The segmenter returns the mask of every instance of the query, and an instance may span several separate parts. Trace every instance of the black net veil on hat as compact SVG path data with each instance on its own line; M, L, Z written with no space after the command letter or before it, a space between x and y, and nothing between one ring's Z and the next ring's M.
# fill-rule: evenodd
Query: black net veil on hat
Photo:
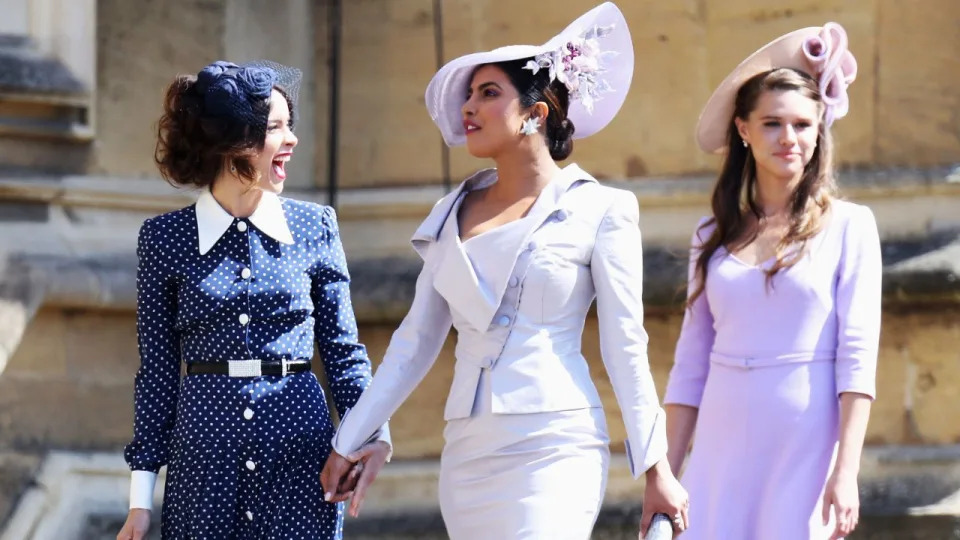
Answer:
M265 68L273 70L277 75L277 80L276 85L283 89L289 100L292 106L292 119L294 126L299 119L298 112L298 98L303 74L300 69L283 65L279 63L267 60L256 60L240 64L241 68L253 67L262 69Z

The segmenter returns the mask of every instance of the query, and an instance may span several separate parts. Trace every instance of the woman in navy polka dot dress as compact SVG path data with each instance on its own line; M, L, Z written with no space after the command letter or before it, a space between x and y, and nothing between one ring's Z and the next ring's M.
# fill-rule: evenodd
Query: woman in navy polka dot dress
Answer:
M134 437L124 452L132 471L130 513L118 539L142 539L149 523L154 484L160 467L168 466L160 529L163 539L341 539L344 503L325 502L318 475L330 450L333 427L323 390L309 368L316 341L339 415L350 409L371 380L370 360L359 341L349 293L349 278L333 209L279 197L297 138L292 132L299 71L264 61L242 66L216 61L194 77L180 77L168 88L155 157L162 175L174 185L202 188L197 204L146 221L139 232L138 305L137 320L141 366L136 377ZM373 476L390 454L386 425L365 447L366 476Z

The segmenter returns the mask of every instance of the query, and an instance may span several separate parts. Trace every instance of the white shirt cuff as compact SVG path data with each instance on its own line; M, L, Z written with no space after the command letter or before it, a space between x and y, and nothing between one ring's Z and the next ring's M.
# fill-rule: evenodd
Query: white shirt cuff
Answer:
M141 509L152 510L153 502L153 497L157 474L152 472L146 471L136 470L131 473L130 498L130 509L138 508Z
M389 427L389 423L385 423L382 428L378 437L377 440L387 443L390 448L388 455L385 462L390 462L392 458L393 452L393 446Z

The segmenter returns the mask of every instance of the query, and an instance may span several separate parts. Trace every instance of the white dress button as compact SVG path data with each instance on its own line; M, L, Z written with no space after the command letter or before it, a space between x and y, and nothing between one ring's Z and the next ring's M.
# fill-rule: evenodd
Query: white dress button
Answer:
M247 314L244 313L239 315L239 321L241 325L245 325L249 322L250 318Z
M245 514L246 518L250 521L253 521L254 516L252 512L251 511L247 511Z
M251 471L255 470L256 466L255 462L251 460L247 460L245 465L247 469Z
M251 420L254 416L254 412L251 408L247 408L243 411L243 415L246 420Z
M538 246L536 242L530 242L527 247L529 249L528 250L532 251L536 250Z
M237 224L237 228L240 232L244 232L246 231L248 227L246 223L240 220Z
M251 276L251 270L248 268L243 268L241 272L241 275L242 279L249 279Z
M519 284L519 278L515 276L514 276L510 278L509 282L509 286L512 288L517 287Z
M498 320L498 324L501 326L505 327L509 325L511 320L510 317L506 316L501 316Z
M569 211L565 209L560 209L555 213L557 221L562 221L566 220L569 215Z

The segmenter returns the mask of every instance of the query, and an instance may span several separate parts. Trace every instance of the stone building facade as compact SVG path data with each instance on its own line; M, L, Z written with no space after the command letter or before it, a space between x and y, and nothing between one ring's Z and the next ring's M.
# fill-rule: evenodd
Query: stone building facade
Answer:
M406 240L435 200L470 172L486 165L459 149L446 149L424 109L423 90L439 64L461 54L511 43L544 41L595 0L556 0L547 7L504 0L165 0L0 0L0 12L12 14L0 24L0 223L0 533L3 538L83 538L83 517L123 514L126 476L119 452L131 433L133 375L138 365L135 330L135 240L142 219L192 203L195 194L176 191L159 179L151 158L164 86L178 73L193 73L212 60L272 59L304 69L297 148L287 187L289 196L324 202L335 199L351 270L361 336L376 363L409 303L419 263ZM680 324L685 244L698 218L707 212L707 196L718 161L697 151L692 133L700 108L714 87L737 62L760 45L789 30L833 20L845 25L861 69L851 93L851 114L835 126L841 185L847 198L869 205L877 216L884 248L884 318L877 400L868 435L870 447L864 466L866 501L878 508L948 508L960 481L960 242L960 4L953 0L681 0L632 0L619 2L631 27L637 59L633 87L621 113L604 132L576 143L573 159L600 179L633 191L640 200L646 264L645 293L651 364L662 391ZM452 371L452 337L429 376L392 420L396 455L369 502L372 515L435 509L436 460L442 445L442 408ZM610 418L613 449L622 453L623 427L599 358L595 319L590 319L583 340ZM608 504L639 500L640 487L627 480L625 464L615 461ZM899 499L888 486L919 479L925 487Z

